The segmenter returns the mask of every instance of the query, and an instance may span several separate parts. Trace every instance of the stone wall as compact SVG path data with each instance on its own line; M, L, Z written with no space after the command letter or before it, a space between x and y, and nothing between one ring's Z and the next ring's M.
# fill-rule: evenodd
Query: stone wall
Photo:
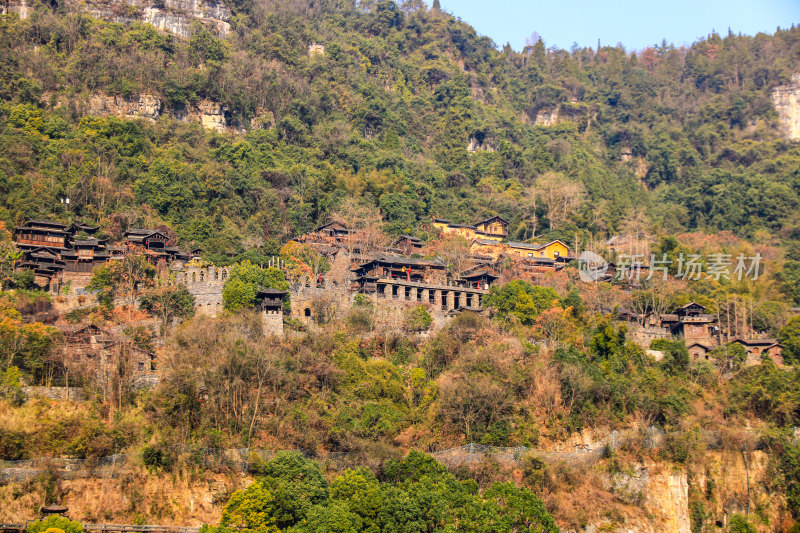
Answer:
M56 387L34 386L26 386L21 388L23 393L27 398L45 398L55 400L85 401L86 397L84 389L79 387Z
M230 271L229 267L207 267L203 268L193 267L188 267L176 273L177 281L185 285L195 299L195 307L197 314L215 317L222 313L222 288L229 275Z
M665 328L655 327L644 327L636 323L630 323L628 326L628 338L644 349L648 349L650 346L653 340L662 339L671 339L672 336L669 330Z
M313 284L309 285L299 284L290 287L291 311L291 316L306 323L317 322L325 322L335 319L342 319L347 315L352 305L352 295L348 284L328 279L320 285Z
M283 336L283 313L279 311L265 311L267 310L261 312L261 321L265 336L269 336L273 335L278 336Z
M401 330L408 309L417 305L425 305L434 320L429 331L435 332L446 324L452 317L455 309L462 307L480 307L480 298L488 292L449 286L433 286L429 289L417 284L399 281L385 285L393 289L397 294L372 295L375 326L385 330ZM349 258L342 256L335 259L328 276L320 283L296 283L290 286L291 317L307 325L312 326L346 318L351 311L355 294L351 289L349 278ZM176 273L177 281L185 285L195 299L196 314L215 317L222 313L222 288L229 275L229 267L187 267ZM283 315L263 316L265 333L279 335L283 333Z

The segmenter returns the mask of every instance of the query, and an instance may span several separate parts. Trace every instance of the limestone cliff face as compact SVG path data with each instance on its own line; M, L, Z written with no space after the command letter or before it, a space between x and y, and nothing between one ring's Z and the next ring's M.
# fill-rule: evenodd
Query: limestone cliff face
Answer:
M641 533L657 532L691 533L691 526L689 515L689 485L686 470L665 469L663 465L649 463L644 465L636 465L630 472L618 473L610 477L608 482L610 490L620 499L643 510L648 519L635 519L626 524L626 531Z
M149 23L163 30L185 38L191 34L192 25L196 21L201 23L221 37L226 36L230 29L229 21L231 16L230 9L222 3L215 0L92 0L81 4L76 0L67 0L76 8L82 9L95 16L123 23L137 21ZM14 12L24 19L30 14L31 8L29 0L9 0L7 4L1 8L3 13Z
M780 122L784 133L789 139L796 140L800 139L800 72L793 75L790 84L777 87L773 90L771 96L773 104L778 112Z
M87 114L96 115L112 115L127 118L146 118L154 120L160 116L163 108L163 104L161 100L152 95L144 94L127 99L121 96L110 96L99 94L95 94L90 97L84 110Z
M82 99L73 100L72 104L83 114L101 116L110 115L122 118L142 118L155 120L162 116L170 116L178 120L189 122L200 122L205 128L215 130L219 132L238 132L252 128L269 127L271 120L271 115L263 109L254 121L242 123L233 116L228 108L220 103L209 100L202 100L179 109L170 109L160 97L145 93L128 97L116 95L107 95L98 93Z

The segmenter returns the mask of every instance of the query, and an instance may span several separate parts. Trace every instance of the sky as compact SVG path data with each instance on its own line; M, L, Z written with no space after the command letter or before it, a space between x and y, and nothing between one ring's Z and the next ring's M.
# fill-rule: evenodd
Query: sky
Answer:
M688 45L716 30L720 35L726 35L729 28L735 33L753 35L759 32L773 33L777 27L787 28L800 22L800 0L520 0L440 0L443 9L475 27L478 33L492 38L500 48L508 42L517 51L522 49L533 32L538 32L547 46L569 49L575 42L581 47L596 47L599 38L602 46L614 46L619 42L628 50L640 50L648 46L659 43L664 39L676 45Z

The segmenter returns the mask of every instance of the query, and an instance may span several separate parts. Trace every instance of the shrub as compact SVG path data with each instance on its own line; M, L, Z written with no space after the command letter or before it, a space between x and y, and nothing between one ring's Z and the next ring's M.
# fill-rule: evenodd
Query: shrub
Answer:
M426 331L431 325L433 321L432 317L424 305L418 305L409 310L406 314L405 321L405 329L415 332L419 332Z
M43 519L34 521L29 524L26 530L27 533L46 533L48 530L53 529L61 530L65 533L82 533L84 530L83 526L80 522L69 520L68 518L56 515L52 515Z
M151 469L163 469L170 472L174 466L176 459L175 454L164 445L159 444L157 445L147 445L142 448L141 455L144 465Z

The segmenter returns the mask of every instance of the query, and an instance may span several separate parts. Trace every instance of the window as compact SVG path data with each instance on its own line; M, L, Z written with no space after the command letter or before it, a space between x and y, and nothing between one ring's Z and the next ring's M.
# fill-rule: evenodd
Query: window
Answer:
M311 312L310 308L305 308L304 312L304 316L309 317L311 316Z
M144 362L139 362L138 365L138 369L141 373L142 372L144 371Z
M150 367L151 372L155 372L156 370L156 364L153 360L152 362L151 360Z

